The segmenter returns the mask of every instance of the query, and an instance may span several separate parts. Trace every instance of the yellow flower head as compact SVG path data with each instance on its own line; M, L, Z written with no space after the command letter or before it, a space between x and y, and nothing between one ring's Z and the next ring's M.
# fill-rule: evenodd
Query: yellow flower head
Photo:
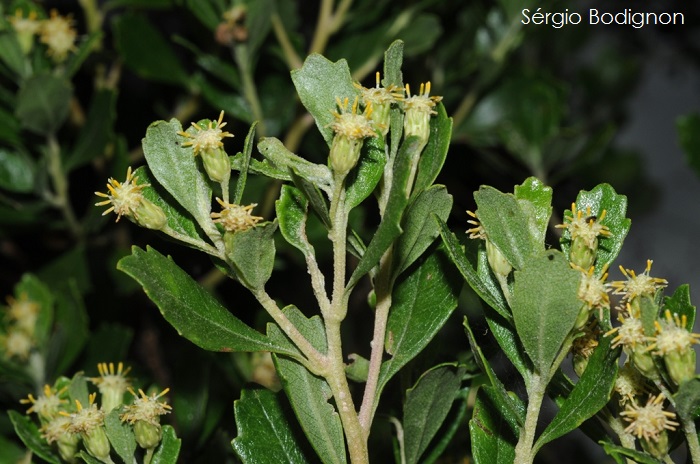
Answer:
M40 431L43 438L50 444L56 441L63 439L65 435L70 434L67 430L70 425L70 418L65 416L59 415L51 420L41 427Z
M627 403L632 403L636 404L636 398L644 394L648 390L645 378L641 373L630 364L626 363L619 371L614 386L614 390L619 394L619 405L623 406Z
M47 384L44 386L43 393L36 398L30 393L26 399L20 399L20 404L29 404L33 405L25 412L28 414L35 413L39 416L49 421L57 416L62 408L62 405L67 403L67 400L60 398L66 390L66 387L58 391Z
M144 199L142 192L144 188L150 186L150 184L137 185L138 176L133 175L131 167L127 170L126 180L122 183L112 178L108 179L107 188L110 193L94 192L97 195L108 199L97 203L94 206L112 205L103 214L103 216L113 211L117 214L116 223L122 216L133 217L136 211Z
M356 97L348 110L349 100L347 97L342 101L338 97L336 100L339 111L333 113L335 120L329 125L338 136L342 136L354 140L377 136L370 118L373 110L371 104L367 104L363 112L358 114L359 97Z
M210 213L214 223L220 223L226 231L231 232L245 231L255 226L255 225L264 218L252 215L252 209L258 204L254 203L246 206L228 203L216 197L216 201L222 206L222 211L218 213Z
M598 339L601 333L602 332L595 321L583 327L582 331L582 335L577 337L573 342L571 350L574 355L578 355L587 359L592 355L595 349L599 344Z
M184 147L191 146L195 156L201 153L217 149L223 146L222 140L227 137L234 137L234 135L228 132L222 131L222 128L228 124L223 121L224 111L222 110L217 121L209 121L205 128L200 125L193 122L190 124L197 130L193 133L182 131L178 132L179 135L191 139L181 145Z
M40 37L40 42L46 45L48 49L47 53L55 62L61 62L65 60L69 52L75 50L75 42L77 33L73 26L74 21L70 15L64 17L58 14L57 10L51 10L50 18L41 22Z
M673 420L676 416L674 412L664 411L663 404L665 398L662 393L657 396L650 396L645 406L640 406L633 402L627 403L625 411L619 413L629 424L625 431L634 435L638 438L642 438L649 440L657 441L660 433L666 430L675 430L680 424Z
M4 352L6 358L16 358L22 361L26 361L29 357L31 350L34 345L34 341L32 337L22 330L13 330L11 329L4 335L0 339L2 343L5 353Z
M580 271L582 275L579 287L578 298L587 304L590 309L598 308L602 312L603 308L609 308L610 304L608 292L608 284L605 283L608 273L603 270L603 275L599 278L594 275L594 268L592 265L587 272L578 266L571 266Z
M17 328L21 329L29 335L33 335L40 308L36 302L29 299L26 293L23 293L18 300L11 296L7 296L8 308L7 315Z
M469 233L469 239L486 239L486 234L484 228L478 220L477 213L467 210L466 213L474 219L466 221L474 227L466 230L467 233Z
M434 109L437 103L442 100L442 96L429 96L431 89L431 82L421 83L418 94L411 95L410 86L406 84L405 89L407 97L404 100L404 110L406 113L411 112L416 112L425 113L429 115L437 114Z
M160 422L159 416L167 414L171 412L171 407L165 402L161 402L158 400L169 392L169 388L167 388L158 394L147 395L139 388L139 397L131 388L129 390L135 398L133 404L126 406L124 413L120 415L121 421L133 424L138 421L142 421L156 426L160 426Z
M61 410L60 414L71 419L65 430L70 433L86 435L90 434L95 428L101 427L104 423L105 412L97 407L95 403L96 393L89 394L89 403L87 407L84 407L79 400L75 399L76 408L76 412L70 413Z
M105 411L109 411L114 408L122 404L123 394L131 387L131 382L127 375L131 369L130 367L124 368L123 362L119 362L116 370L114 363L109 363L104 362L97 365L100 376L88 379L97 386L102 396L102 407Z
M618 319L621 323L621 325L605 333L605 336L609 336L616 332L617 334L612 340L612 347L623 346L623 348L634 348L637 344L641 345L647 342L647 338L644 334L643 326L641 320L631 316L626 318L619 314Z
M354 86L361 90L361 94L362 102L365 106L370 105L374 107L381 105L390 104L401 100L403 96L403 92L399 91L397 86L391 85L385 88L380 85L380 73L376 71L376 86L373 88L366 88L358 83L354 83Z
M627 279L626 281L615 281L610 284L614 289L614 294L623 295L623 300L628 302L634 298L645 295L652 296L656 293L656 291L667 286L668 282L664 279L649 276L649 274L653 261L648 259L645 271L638 275L632 270L623 268L621 265L620 270Z
M37 33L41 27L41 23L37 18L37 11L30 11L25 19L23 12L19 7L15 12L14 16L9 18L9 20L18 35L33 35Z
M570 232L572 241L579 238L584 242L589 249L597 249L597 241L599 236L609 237L611 234L607 226L601 224L606 215L606 210L603 210L599 217L591 216L591 208L587 206L585 218L582 210L577 210L575 203L572 203L571 209L572 213L571 217L565 217L565 222L554 227L566 229Z
M647 350L654 350L653 354L661 356L672 353L684 353L691 349L693 344L700 343L700 334L692 333L686 329L687 319L686 314L679 318L678 314L672 314L668 308L665 312L665 320L658 320L654 322L656 329L656 336L651 338L652 343Z

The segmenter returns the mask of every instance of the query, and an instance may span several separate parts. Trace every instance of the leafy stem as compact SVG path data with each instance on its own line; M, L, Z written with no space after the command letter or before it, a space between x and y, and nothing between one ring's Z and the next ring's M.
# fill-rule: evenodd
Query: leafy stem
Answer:
M527 386L528 396L528 404L525 421L520 431L520 436L515 449L515 464L530 464L533 462L535 453L533 446L537 424L548 381L539 372L535 371L530 378L530 382Z
M683 431L686 437L689 453L694 464L700 464L700 444L696 428L695 422L692 418L688 420L682 420L683 427Z
M61 157L60 147L54 133L47 134L47 147L48 171L52 181L54 189L53 195L48 199L52 204L61 211L70 231L74 238L80 239L82 235L82 229L77 219L70 203L69 194L69 186L67 176L63 169Z

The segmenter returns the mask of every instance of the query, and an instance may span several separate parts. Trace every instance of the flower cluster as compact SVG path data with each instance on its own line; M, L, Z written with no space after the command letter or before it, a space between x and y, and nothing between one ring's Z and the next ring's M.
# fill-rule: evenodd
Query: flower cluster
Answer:
M264 218L252 215L252 209L258 205L254 203L246 206L228 203L216 197L216 201L222 206L222 211L211 213L213 222L221 224L227 232L240 232L245 231L256 226L259 221Z
M27 55L34 46L34 37L38 36L39 42L46 46L46 53L56 63L63 63L72 51L76 50L75 43L77 36L77 32L74 27L74 21L71 15L65 16L60 15L56 10L51 10L49 19L39 19L36 11L29 11L26 17L21 9L17 9L9 19L17 35L22 51Z
M14 359L23 362L27 361L36 343L35 337L36 325L41 309L39 303L30 299L26 293L21 293L18 298L9 295L6 300L8 305L5 309L5 316L7 323L4 333L0 334L0 345L3 349L3 356L8 359Z
M210 179L218 183L227 185L229 181L231 173L231 166L229 158L223 147L223 139L235 136L229 132L221 130L227 123L223 121L224 111L221 110L219 117L216 121L205 119L196 123L192 122L190 128L186 131L181 131L177 133L188 140L181 145L184 147L191 147L195 156L200 156L202 160L204 167Z
M582 210L577 209L576 203L572 203L571 214L566 216L564 224L557 225L554 227L566 229L570 236L571 243L569 260L573 264L583 269L587 270L594 264L596 259L599 241L599 237L609 237L611 233L608 227L602 223L606 215L605 209L598 216L592 215L590 207L587 207L585 217Z
M150 186L150 184L137 184L138 176L133 173L131 167L127 168L126 181L120 182L111 177L107 184L108 193L95 192L96 195L108 199L103 201L95 203L95 206L111 206L102 214L105 215L114 212L117 216L116 223L124 216L143 227L156 230L160 230L164 228L167 222L167 218L161 208L144 197L143 192L145 188Z

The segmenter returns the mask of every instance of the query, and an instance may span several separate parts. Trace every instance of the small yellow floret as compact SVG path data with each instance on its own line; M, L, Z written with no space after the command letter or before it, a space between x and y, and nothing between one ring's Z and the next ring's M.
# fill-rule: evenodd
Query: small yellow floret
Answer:
M96 203L95 206L102 206L110 204L112 205L102 214L103 216L113 211L117 214L116 222L118 222L122 216L133 217L137 209L143 200L142 190L146 187L150 186L150 184L137 185L138 176L133 175L131 167L127 170L126 180L122 183L112 178L108 179L107 188L110 193L95 192L95 194L101 197L107 198L107 200Z
M466 232L469 233L469 239L486 239L486 235L485 231L483 227L479 221L476 213L468 210L465 212L474 219L468 220L467 219L467 223L475 227L466 230Z
M169 392L169 388L167 388L160 393L148 396L139 388L140 398L131 388L129 390L135 398L133 404L126 406L124 413L120 415L120 421L132 424L138 421L142 421L160 427L159 416L170 413L172 408L165 402L161 402L158 400Z
M211 213L213 222L222 224L225 230L232 232L246 231L254 226L264 218L252 215L252 209L258 205L255 203L245 206L228 203L217 197L216 200L222 207L222 211Z
M571 209L572 213L570 217L566 215L564 224L555 225L556 228L563 228L568 230L571 235L571 241L577 238L581 238L588 248L593 249L597 249L597 240L599 236L608 237L611 235L609 228L601 223L604 219L606 215L606 210L603 210L598 217L591 215L591 208L587 206L585 218L582 211L577 209L575 203L572 203Z
M618 315L618 319L621 323L621 325L605 333L604 336L609 336L615 333L617 333L616 337L612 339L612 347L622 346L626 348L630 347L634 348L638 344L646 344L647 338L644 334L643 326L641 320L631 316L626 318L621 315Z
M178 132L179 135L191 139L181 145L184 147L191 146L195 156L201 153L219 148L223 146L222 140L227 137L234 137L234 135L228 132L222 131L222 128L228 124L223 121L224 111L222 110L217 121L209 121L206 129L192 121L191 125L197 130L193 133L182 131Z
M645 295L652 296L656 293L656 291L667 286L668 282L664 279L649 276L649 274L653 261L648 259L645 271L638 275L632 270L623 268L621 265L620 270L627 279L626 281L615 281L610 284L614 289L614 294L623 295L623 301L629 301L636 297Z
M336 119L328 125L337 135L346 137L349 139L360 139L377 136L370 117L373 110L371 104L367 104L363 112L358 115L359 98L356 96L349 110L348 111L349 100L346 96L344 100L336 99L339 110L338 112L332 112Z
M84 407L79 400L75 399L76 408L76 412L72 413L61 411L60 414L69 418L70 422L66 428L69 433L80 434L88 434L95 429L103 425L105 413L95 405L96 393L89 394L89 403L87 407Z
M432 115L437 114L437 113L434 109L437 103L442 100L442 96L429 96L431 88L431 82L421 83L419 93L411 96L409 83L405 85L405 89L407 97L404 100L404 111L406 112L413 111L425 113Z
M30 393L26 399L20 399L20 404L29 404L33 405L25 412L28 414L35 413L45 419L49 420L57 416L63 404L67 404L67 400L63 399L60 396L67 390L65 388L58 391L46 384L43 389L43 393L36 398Z
M664 430L675 430L680 424L673 420L676 416L674 412L664 411L663 404L665 398L662 393L657 396L650 396L645 406L640 406L633 402L627 404L625 410L619 414L630 423L625 432L634 434L637 438L642 438L649 440L657 441L660 433Z
M658 320L654 322L656 330L656 336L651 338L652 343L648 348L649 351L653 350L653 354L661 356L674 352L681 354L687 352L695 344L700 343L700 334L692 333L686 329L687 319L686 314L679 318L678 314L671 314L670 310L665 310L665 320Z
M74 21L70 15L64 17L58 14L57 10L51 10L50 18L41 23L40 36L40 42L45 44L48 49L47 53L55 62L61 62L65 60L69 52L75 50L75 42L77 33L73 26Z

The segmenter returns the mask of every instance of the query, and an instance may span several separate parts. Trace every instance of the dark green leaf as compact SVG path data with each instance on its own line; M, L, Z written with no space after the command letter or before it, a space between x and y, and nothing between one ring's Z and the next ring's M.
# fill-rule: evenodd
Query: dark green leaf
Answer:
M309 462L302 452L295 438L276 394L268 390L262 389L250 390L245 388L241 393L241 399L234 401L234 409L238 435L232 442L232 447L244 464L305 464Z
M472 260L469 259L462 245L444 222L440 218L434 217L440 228L440 232L447 251L450 258L466 281L475 292L480 297L501 316L510 321L512 317L505 301L497 286L484 281L478 275L473 263L477 258L472 254Z
M13 72L18 76L24 78L30 75L31 71L31 67L28 60L24 56L23 52L14 29L10 27L10 28L0 33L0 60Z
M137 280L144 288L146 293L160 309L162 314L180 334L202 348L213 351L256 351L261 350L293 354L272 343L267 337L249 327L233 315L202 287L172 261L150 247L145 251L133 246L131 255L121 259L118 264L118 268Z
M432 244L439 234L439 226L432 214L442 221L446 221L452 208L452 198L444 186L436 185L425 190L415 197L406 210L402 222L402 227L404 231L395 242L393 259L394 269L394 275L397 276L417 260L428 247Z
M64 75L71 78L75 75L88 57L92 52L97 50L103 39L103 35L102 31L95 31L84 37L79 41L77 49L72 53L69 56L65 63L65 70Z
M484 316L491 332L504 353L521 375L526 382L529 381L532 371L532 365L512 324L512 320L506 320L500 314L488 311L485 311Z
M611 337L601 337L599 344L589 359L586 369L571 393L561 405L559 410L554 418L537 440L534 446L535 451L539 449L545 444L581 426L582 423L594 415L608 403L617 376L618 364L620 349L611 349Z
M251 288L261 289L269 279L273 270L275 255L274 233L277 229L277 220L243 231L233 232L227 232L225 236L226 247L229 258L236 267L236 275L245 281Z
M126 359L134 334L133 329L124 326L113 324L103 324L93 331L84 351L84 355L81 364L84 369L95 369L96 364L110 360L115 360Z
M306 256L313 255L314 251L306 235L306 223L308 215L308 201L303 195L299 189L289 185L282 185L281 189L280 198L275 202L276 214L281 232L286 241L298 249Z
M301 426L314 449L324 463L346 463L343 429L337 412L329 400L333 397L329 386L325 380L312 374L302 365L296 361L277 355L275 362L282 383ZM304 337L321 353L327 353L327 345L323 321L317 315L308 320L296 307L289 306L283 309L288 318L299 330ZM277 326L270 324L268 330L270 338L280 343L290 343ZM297 349L290 344L290 350Z
M606 454L613 456L621 456L632 459L635 462L639 464L663 464L664 461L659 460L646 453L641 452L624 447L605 442L598 442L603 448Z
M24 153L17 151L10 151L6 149L0 148L0 188L13 192L22 193L30 193L34 188L36 168L34 161Z
M263 176L285 181L291 181L292 177L289 172L285 171L274 166L266 160L261 162L253 158L250 161L248 172ZM244 157L243 153L239 153L234 156L230 157L232 168L234 170L240 171L243 167Z
M452 119L448 117L444 105L441 103L436 106L437 115L433 116L430 121L430 137L426 146L421 155L419 163L412 195L416 195L420 193L431 186L442 169L446 158L450 143L452 131Z
M332 175L330 170L327 166L313 163L291 152L283 145L281 141L273 137L268 137L261 140L257 146L261 154L274 165L278 168L284 171L291 171L315 185L320 186L332 186Z
M384 87L388 87L392 85L402 89L404 88L402 70L404 43L400 40L396 40L389 46L384 55L384 76L382 80L382 84Z
M61 460L56 456L51 448L41 436L38 428L30 418L31 417L18 413L17 411L9 410L8 414L17 434L28 449L42 459L52 464L61 464Z
M66 79L50 74L38 74L27 79L21 84L17 98L16 115L19 119L22 127L38 134L43 135L54 133L61 127L69 112L70 100L73 94L71 83Z
M336 99L343 100L347 97L351 102L359 95L359 91L354 85L347 62L343 60L333 63L321 55L313 54L306 59L302 68L291 72L292 79L302 103L314 118L318 129L330 147L333 137L333 130L329 125L334 119L334 114L337 106Z
M398 236L402 233L401 222L403 214L408 202L407 185L410 172L410 163L413 155L416 151L419 144L417 137L411 137L403 143L394 164L392 185L384 215L376 232L352 275L346 287L346 291L353 288L355 284L377 264L385 252Z
M163 435L161 443L154 454L151 464L178 464L178 458L181 445L181 440L176 435L175 431L171 425L165 425L162 427Z
M188 77L186 72L170 44L150 22L144 16L132 13L128 13L115 18L113 29L115 34L116 46L127 66L143 78L150 79L168 84L178 84L188 88Z
M20 446L13 440L8 437L0 435L0 462L9 463L19 463L23 459L27 452L25 448ZM4 417L2 422L5 422Z
M461 289L461 283L455 273L451 271L447 256L442 250L438 249L429 254L406 275L405 279L397 283L393 290L391 311L388 319L385 343L385 349L392 357L383 363L379 374L378 391L382 390L388 381L409 361L420 353L445 323L457 304L457 297Z
M648 295L641 295L639 298L640 313L639 318L641 320L644 333L645 336L650 337L654 337L656 334L655 322L657 321L659 314L659 306L656 302L655 299Z
M20 124L18 120L12 112L0 108L0 142L4 142L11 146L16 147L20 146L22 138L21 133Z
M520 271L515 271L515 277L512 306L515 328L536 370L543 376L548 376L552 365L559 352L566 337L572 329L581 306L578 296L580 273L570 267L568 260L558 250L548 250L529 259Z
M122 423L119 417L120 412L119 409L114 409L105 416L104 424L106 433L112 448L126 464L133 462L137 445L132 426L127 423Z
M97 459L91 455L86 452L81 450L77 454L77 456L81 458L86 464L103 464L103 462Z
M472 457L475 464L512 464L515 459L515 444L517 440L517 429L508 420L508 416L504 417L503 413L507 411L499 406L499 397L494 392L494 387L482 386L478 393L469 427L470 431Z
M160 185L164 187L181 206L191 214L206 233L214 227L210 219L211 205L211 191L205 174L199 170L196 159L191 148L182 146L184 138L177 133L183 131L179 121L173 118L170 122L156 121L150 125L142 142L145 157L151 172Z
M459 391L464 370L455 364L447 364L433 367L421 376L413 387L407 390L404 405L404 418L403 422L406 462L410 464L417 463L446 418Z
M383 175L386 159L383 139L378 137L374 137L365 140L358 164L348 175L345 181L346 195L346 206L349 211L354 208L372 194Z
M535 177L530 177L521 185L515 187L514 194L524 213L528 219L528 225L530 228L530 233L536 243L544 243L546 233L552 211L552 188L545 185Z
M304 195L308 200L314 212L328 230L331 226L330 212L329 214L328 206L324 197L317 186L303 178L299 176L294 172L290 170L291 178L295 185Z
M81 166L91 161L96 158L103 156L108 143L113 137L113 126L116 115L115 112L116 92L110 89L103 89L98 91L93 97L91 104L90 109L86 118L86 123L82 128L74 149L69 154L65 162L65 169L69 171L74 168Z
M126 8L137 8L160 9L168 8L172 6L174 0L108 0L104 7L105 9ZM200 6L207 3L199 1Z
M436 442L430 449L430 453L424 456L423 460L423 464L432 464L436 463L445 451L458 431L461 432L468 407L468 395L470 391L469 387L464 387L458 394L455 400L457 406L453 406L452 411L448 417Z
M672 314L676 314L682 319L684 315L687 319L685 327L687 330L692 331L693 329L696 316L696 307L691 302L690 297L689 284L683 284L676 289L672 296L668 296L664 297L664 309L668 309Z
M245 24L248 31L248 37L246 43L248 56L252 59L257 56L256 54L259 48L269 33L271 24L270 18L272 13L275 9L275 2L272 0L247 0L245 3L247 7L245 19Z
M680 385L678 391L673 395L675 403L675 407L676 411L683 422L694 420L700 415L700 377L696 376Z
M676 122L676 127L680 144L684 151L688 165L700 176L700 113L692 113L687 115L679 117Z
M63 288L54 292L55 302L53 333L50 338L46 352L46 377L51 378L64 372L69 368L81 352L89 336L88 317L81 293L75 280L71 279Z
M222 12L220 8L217 8L216 2L197 0L186 0L187 7L211 32L215 31L217 27L221 22L222 17L221 16ZM163 2L167 0L159 0Z
M625 217L627 205L627 197L616 193L612 186L608 184L600 184L590 191L580 191L576 201L576 208L587 216L591 215L600 218L604 210L606 214L601 222L610 229L610 237L599 237L599 245L595 267L596 276L602 275L603 268L608 268L618 255L631 224L631 220ZM567 255L569 254L571 239L571 235L568 229L564 229L561 239L561 249ZM566 210L564 214L565 220L572 217L572 211Z
M233 198L232 203L237 204L241 202L246 183L255 137L255 131L257 126L257 122L254 122L251 126L245 140L244 147L242 154L241 163L239 169L239 174Z

